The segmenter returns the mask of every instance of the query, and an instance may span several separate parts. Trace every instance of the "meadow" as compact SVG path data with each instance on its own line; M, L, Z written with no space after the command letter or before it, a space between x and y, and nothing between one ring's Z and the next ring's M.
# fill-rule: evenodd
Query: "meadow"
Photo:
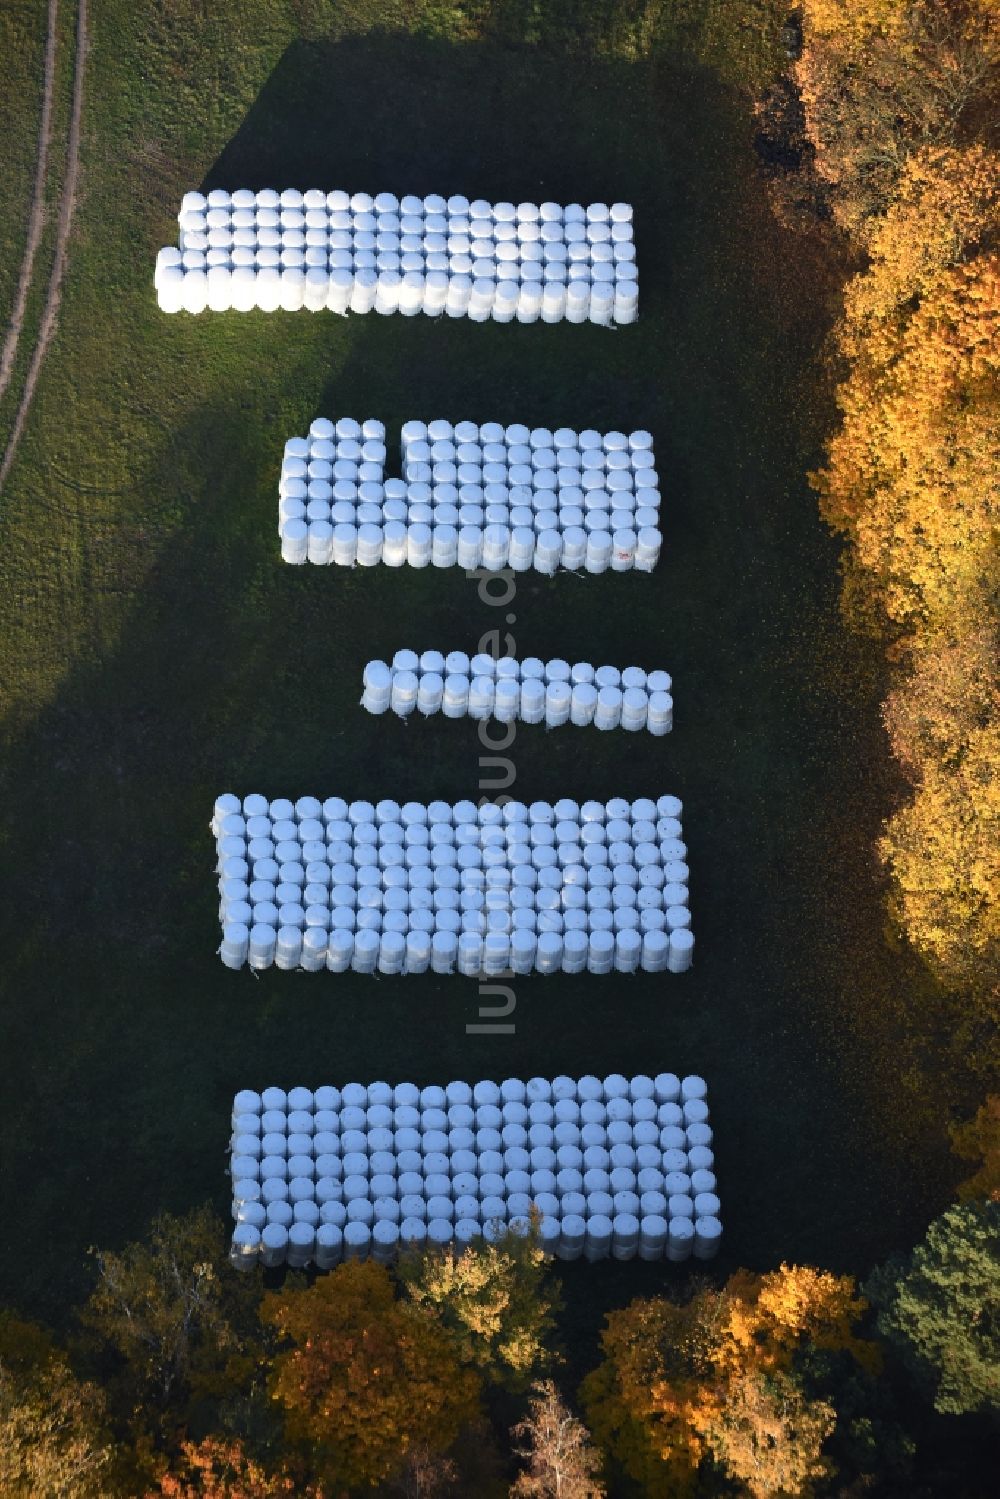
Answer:
M86 1247L138 1238L157 1209L181 1210L208 1198L227 1214L228 1103L239 1086L668 1069L709 1078L727 1237L718 1272L799 1260L857 1272L913 1241L948 1198L954 1177L941 1117L974 1096L948 1038L918 1018L927 978L887 941L871 844L897 790L878 723L879 663L839 620L837 553L805 480L832 415L823 352L842 270L775 223L755 167L747 78L669 27L640 54L524 40L516 25L480 40L444 9L416 28L410 10L359 4L326 36L318 5L106 3L92 14L80 202L59 328L0 509L0 672L3 708L0 902L1 1298L56 1323L86 1284ZM652 430L664 496L664 556L653 576L519 576L510 629L518 653L666 667L675 677L675 731L666 739L520 727L512 751L521 799L676 793L684 799L698 954L687 976L519 978L513 1035L476 1036L477 984L461 979L229 973L219 963L211 804L219 791L457 800L478 790L480 748L473 722L373 720L358 708L363 662L404 646L472 649L502 618L459 571L289 569L277 553L275 488L283 443L317 415L380 416L393 436L410 416ZM558 201L627 199L636 205L641 321L627 329L275 314L167 318L156 309L151 270L186 187L295 185ZM27 4L6 11L4 135L17 143L0 168L2 314L7 315L30 193L45 13ZM677 1278L675 1266L639 1264L566 1267L567 1335L594 1330L602 1310ZM17 389L0 408L6 435Z

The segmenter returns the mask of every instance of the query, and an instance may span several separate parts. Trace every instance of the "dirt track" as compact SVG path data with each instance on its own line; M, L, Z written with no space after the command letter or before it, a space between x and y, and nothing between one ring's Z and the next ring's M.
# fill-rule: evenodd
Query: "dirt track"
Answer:
M84 79L87 45L87 0L78 0L73 92L67 147L66 169L60 202L55 249L46 298L35 346L26 376L21 399L0 468L0 491L8 477L30 410L39 374L48 348L55 333L63 280L68 259L69 242L78 191L80 145ZM54 1L50 0L50 27L49 40L52 45L52 65L54 69ZM50 96L49 61L49 46L47 42L46 59L46 91ZM38 174L36 169L36 198L44 199L44 181L38 194ZM28 283L23 290L26 299L32 267L28 263ZM32 216L36 205L33 201Z
M58 0L49 0L45 55L42 106L39 127L34 186L24 253L8 328L0 355L0 399L4 395L11 377L33 275L35 257L41 240L45 216L45 192L50 142L55 69L58 11Z

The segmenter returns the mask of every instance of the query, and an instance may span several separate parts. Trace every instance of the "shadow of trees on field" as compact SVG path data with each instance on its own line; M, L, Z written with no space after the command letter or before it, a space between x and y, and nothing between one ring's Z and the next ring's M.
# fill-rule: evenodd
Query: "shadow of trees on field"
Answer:
M555 59L547 54L378 33L337 42L296 42L287 49L243 123L207 174L201 188L297 186L356 191L479 196L492 200L582 202L626 200L635 202L643 279L654 281L663 262L663 235L669 231L657 208L684 174L649 149L655 138L657 105L650 83L655 64ZM733 107L722 88L702 72L699 83L706 126L713 110ZM653 162L667 175L658 181Z
M644 167L637 153L632 162L632 181L622 181L622 144L635 148L634 115L650 107L648 84L652 64L580 59L566 61L529 50L504 50L475 43L457 45L427 38L375 33L338 42L295 42L286 50L244 121L205 177L205 188L238 183L256 189L289 183L355 190L478 195L513 198L560 192L559 201L613 199L632 186ZM726 90L702 72L702 85L721 98Z
M12 748L5 767L12 815L1 909L7 984L7 1092L20 1114L0 1143L7 1180L29 1216L6 1219L11 1291L39 1304L62 1294L86 1244L139 1233L157 1206L179 1207L211 1194L226 1212L225 1142L232 1093L251 1082L662 1067L705 1071L711 1086L728 1220L728 1264L770 1265L783 1255L826 1264L865 1264L893 1243L906 1242L939 1198L946 1166L923 1158L887 1194L884 1143L872 1125L888 1101L856 1070L862 1006L844 998L856 984L881 1037L911 973L884 951L869 850L884 801L873 685L837 621L835 553L802 479L828 414L812 360L826 326L821 293L771 218L745 148L744 105L705 70L578 60L479 45L376 36L289 48L202 186L343 186L354 190L635 202L642 313L635 327L618 331L571 326L331 317L315 371L286 357L306 313L236 320L248 343L263 330L280 346L273 386L261 392L259 370L248 366L207 402L194 394L171 442L146 456L140 491L172 497L184 520L151 558L116 644L71 670L57 698ZM217 957L211 802L223 790L455 799L476 789L479 748L471 721L404 724L357 708L363 662L404 645L450 649L498 626L498 616L458 571L292 569L281 564L276 539L276 484L282 444L316 414L379 415L391 441L414 414L604 428L647 426L664 476L664 560L654 576L520 579L512 626L519 653L666 666L675 674L678 727L669 739L519 730L513 756L523 799L677 792L685 799L699 963L684 979L557 977L518 984L518 1035L488 1048L465 1037L476 987L461 979L409 978L403 982L223 970ZM662 1284L662 1266L603 1267L601 1283L580 1293L605 1303ZM205 320L175 320L169 332L193 362L215 335ZM875 1058L878 1087L894 1088L893 1056ZM15 1235L39 1247L26 1279Z

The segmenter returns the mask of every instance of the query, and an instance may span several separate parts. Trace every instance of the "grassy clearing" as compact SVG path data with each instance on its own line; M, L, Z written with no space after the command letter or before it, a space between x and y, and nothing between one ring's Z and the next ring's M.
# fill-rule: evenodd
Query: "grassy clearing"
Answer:
M226 1116L232 1091L251 1082L387 1077L391 1080L661 1066L704 1071L713 1091L729 1236L722 1269L797 1259L859 1269L913 1237L946 1197L950 1180L940 1116L961 1075L922 1022L921 978L884 947L869 845L886 802L874 680L838 625L836 557L803 479L830 415L816 357L830 314L835 279L774 223L752 169L744 92L733 77L697 62L665 22L660 44L635 61L464 39L469 13L400 36L391 7L340 8L340 40L316 40L330 18L322 4L155 5L106 5L94 18L83 201L60 325L0 519L5 724L2 1061L3 1297L57 1319L82 1284L85 1246L138 1236L157 1207L183 1208L209 1195L226 1212ZM209 813L219 789L457 798L476 789L478 748L472 723L391 724L358 711L362 662L402 645L471 645L498 620L460 573L284 568L275 540L275 488L282 441L318 413L380 415L392 429L414 414L653 429L665 488L666 558L654 577L519 581L512 632L520 652L666 665L676 676L677 730L666 742L520 728L514 749L521 797L678 792L686 801L699 948L697 969L684 979L520 980L514 1038L466 1037L477 989L465 981L231 975L219 966ZM155 308L150 273L186 185L295 182L510 197L631 198L637 205L643 320L629 330L273 315L165 319ZM583 1340L604 1308L669 1279L662 1265L569 1268L569 1324ZM925 1111L929 1047L939 1096Z

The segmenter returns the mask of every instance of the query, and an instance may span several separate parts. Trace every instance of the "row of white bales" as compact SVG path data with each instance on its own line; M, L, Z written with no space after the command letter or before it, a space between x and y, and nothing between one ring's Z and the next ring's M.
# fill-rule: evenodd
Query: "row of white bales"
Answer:
M431 972L497 976L504 973L683 971L691 965L694 943L688 906L688 868L677 797L578 803L572 801L498 804L361 802L303 797L297 802L227 794L217 800L212 825L216 838L222 936L220 956L225 966L390 974Z
M370 1257L387 1264L405 1247L465 1245L480 1237L493 1241L506 1230L525 1231L534 1213L543 1250L564 1259L709 1259L717 1252L722 1233L705 1081L662 1072L656 1078L620 1076L465 1082L429 1086L349 1083L343 1088L242 1090L234 1099L230 1161L235 1228L231 1254L237 1267L315 1264L325 1270L345 1259Z
M460 650L445 654L431 649L420 654L406 649L397 651L390 664L376 658L364 665L361 707L375 716L390 711L405 719L415 711L426 716L439 712L450 718L469 717L482 721L492 717L503 723L518 721L555 728L569 722L578 727L593 725L601 730L647 731L659 737L673 729L672 680L668 672L634 667L595 666L586 662L569 663L557 657L545 662L537 658L495 657L482 653L470 657Z
M491 203L481 199L356 194L242 189L185 194L180 211L178 244L158 251L154 280L160 308L165 312L319 310L462 316L481 321L631 323L637 318L638 288L630 204Z
M409 421L402 428L403 477L385 479L385 427L378 419L318 419L313 422L308 435L286 442L279 482L278 526L283 560L292 564L455 566L474 569L554 572L558 567L591 572L653 570L661 550L659 481L649 433L537 428L515 425Z

